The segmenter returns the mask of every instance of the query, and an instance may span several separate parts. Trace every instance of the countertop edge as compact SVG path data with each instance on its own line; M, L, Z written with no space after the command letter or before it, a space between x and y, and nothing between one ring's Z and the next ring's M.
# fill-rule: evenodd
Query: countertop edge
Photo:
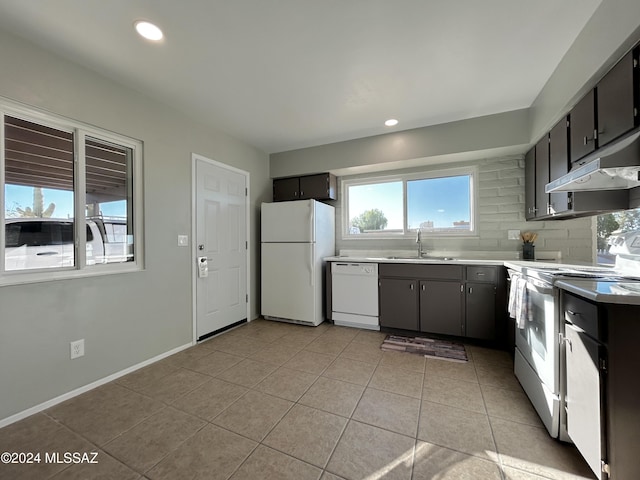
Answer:
M555 282L555 286L589 300L599 303L603 303L627 305L640 305L640 296L636 295L625 295L617 293L612 293L610 294L599 292L593 289L592 282L588 282L576 280L559 280Z
M462 258L458 259L450 260L431 258L397 258L375 257L334 256L330 257L325 257L324 260L328 262L363 263L394 263L415 264L436 265L440 264L463 265L481 265L504 266L506 261L505 260L485 259L466 259Z

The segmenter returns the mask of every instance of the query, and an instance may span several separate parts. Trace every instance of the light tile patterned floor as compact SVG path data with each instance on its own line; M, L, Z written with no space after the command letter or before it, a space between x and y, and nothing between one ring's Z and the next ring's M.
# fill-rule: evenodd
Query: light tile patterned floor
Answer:
M0 452L41 452L43 462L29 465L0 465L1 479L230 479L345 479L514 480L595 478L573 446L551 440L512 373L512 359L504 352L467 345L470 362L457 363L379 350L385 334L324 324L316 328L257 320L0 430ZM98 452L97 464L44 463L44 452Z

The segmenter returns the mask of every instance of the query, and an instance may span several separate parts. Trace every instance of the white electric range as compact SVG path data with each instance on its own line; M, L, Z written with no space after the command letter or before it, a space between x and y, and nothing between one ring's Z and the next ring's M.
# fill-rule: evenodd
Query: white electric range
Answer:
M598 302L640 304L640 259L619 256L619 262L613 267L537 264L533 262L507 262L511 283L509 310L516 321L514 372L545 426L552 437L565 441L570 441L567 433L564 403L564 383L562 363L563 353L562 348L563 320L560 313L559 292L561 288Z

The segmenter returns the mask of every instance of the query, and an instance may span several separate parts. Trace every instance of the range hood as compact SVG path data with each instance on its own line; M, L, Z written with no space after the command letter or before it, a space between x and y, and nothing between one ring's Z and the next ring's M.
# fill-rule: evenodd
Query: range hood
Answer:
M559 178L545 185L545 193L605 190L616 190L633 188L640 185L640 129L636 128L618 140L588 155L577 163L571 171Z

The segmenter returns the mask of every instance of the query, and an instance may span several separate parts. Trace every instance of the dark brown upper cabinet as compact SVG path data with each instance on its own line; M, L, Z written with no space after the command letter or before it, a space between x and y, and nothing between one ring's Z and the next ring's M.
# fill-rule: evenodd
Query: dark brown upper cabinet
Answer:
M578 102L570 112L570 147L571 163L575 162L579 160L596 149L596 140L597 134L595 120L596 122L595 109L595 91L592 89Z
M302 199L310 199L327 200L336 199L336 176L326 173L322 174L312 175L300 177L300 195Z
M548 134L542 137L535 146L535 217L541 217L549 214L550 201L549 194L545 193L545 187L549 180L549 138Z
M536 182L535 173L535 147L526 153L525 158L525 219L530 220L535 218L535 188Z
M275 202L280 201L286 201L306 199L327 200L336 200L337 181L335 176L329 173L322 173L298 177L278 178L273 180L273 199Z
M564 117L553 127L549 134L549 181L553 181L569 172L569 139L568 118ZM555 215L569 210L569 192L550 193L550 209L549 213Z
M590 153L614 140L632 129L638 125L638 97L637 93L638 83L638 49L629 52L602 78L595 88L589 91L574 107L570 112L570 158L572 163L578 161Z
M630 52L614 66L596 86L597 112L598 148L605 145L636 126L637 112L634 103L634 63L636 63L633 52Z
M293 177L291 178L282 178L273 180L273 201L298 200L299 198L299 177Z

